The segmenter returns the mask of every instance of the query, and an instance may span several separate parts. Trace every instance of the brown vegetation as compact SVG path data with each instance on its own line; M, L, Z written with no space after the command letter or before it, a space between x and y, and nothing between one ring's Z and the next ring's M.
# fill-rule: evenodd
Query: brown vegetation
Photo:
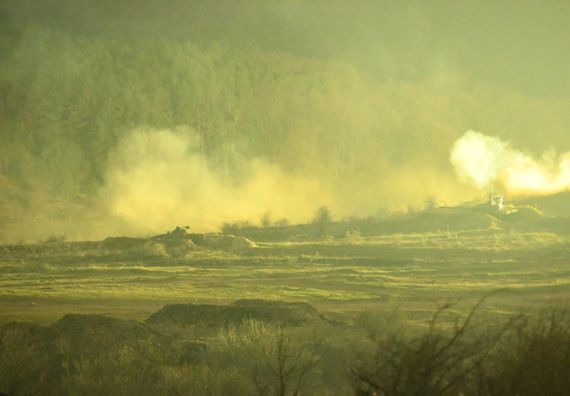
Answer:
M359 321L334 324L310 322L294 327L278 323L278 318L283 318L283 307L317 315L312 307L302 304L265 303L258 301L240 301L230 307L262 307L276 310L270 320L240 319L219 327L207 337L196 338L190 325L185 329L115 319L94 315L67 315L50 327L25 324L6 324L0 330L0 390L10 395L45 394L120 395L156 394L173 395L193 394L202 395L296 395L301 394L342 395L352 393L359 395L565 395L570 391L570 384L566 372L570 359L570 317L567 310L557 309L538 315L519 316L493 323L478 317L479 304L460 320L455 319L448 305L439 309L425 326L412 326L393 317L386 317L383 325ZM204 314L208 308L217 313L214 306L200 306ZM192 323L198 325L197 316Z

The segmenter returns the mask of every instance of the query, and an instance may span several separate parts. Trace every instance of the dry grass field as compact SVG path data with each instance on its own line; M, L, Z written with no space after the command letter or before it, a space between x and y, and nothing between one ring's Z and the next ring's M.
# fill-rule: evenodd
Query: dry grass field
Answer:
M113 316L141 319L164 304L176 302L201 302L224 303L242 298L294 301L306 301L322 309L332 312L399 309L410 312L431 311L442 302L471 303L490 291L502 290L493 297L488 308L500 312L515 312L546 304L567 301L570 296L570 247L567 237L551 233L531 233L486 231L453 233L396 234L367 237L353 236L296 242L287 241L261 242L248 249L193 250L176 257L153 251L147 254L118 254L98 249L66 249L63 241L59 246L51 244L5 249L0 261L0 321L5 322L13 320L54 321L67 312L104 313Z

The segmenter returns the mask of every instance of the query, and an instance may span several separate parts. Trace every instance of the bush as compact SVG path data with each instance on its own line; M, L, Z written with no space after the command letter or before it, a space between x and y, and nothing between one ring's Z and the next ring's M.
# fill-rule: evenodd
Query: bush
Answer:
M330 210L325 206L323 206L318 209L317 210L314 216L313 221L314 224L319 224L328 223L332 221Z
M65 366L65 374L63 378L63 386L67 394L76 395L136 395L151 394L158 395L167 393L167 386L163 378L160 364L153 359L149 359L131 350L122 348L115 354L85 357L69 360Z
M356 394L413 395L453 395L464 394L470 388L473 377L490 353L494 349L504 330L500 331L491 338L478 337L473 330L472 319L483 300L481 300L462 321L451 332L438 328L440 315L450 309L450 305L445 305L434 314L427 329L418 335L408 336L399 330L383 337L370 333L375 338L376 348L372 356L360 358L348 369L353 381L353 387Z
M0 329L0 390L10 395L49 394L58 394L61 390L59 386L61 371L61 363L60 356L56 353L54 345L49 342L50 334L45 335L43 327L27 324L8 324Z
M568 373L570 366L570 312L566 309L552 309L535 317L523 317L513 327L498 351L492 357L486 366L484 393L491 395L522 394L531 396L536 395L570 395L570 377Z
M247 320L240 324L228 326L221 332L220 337L222 346L232 351L235 358L244 364L259 395L275 395L282 396L291 394L296 395L300 394L302 390L306 390L316 372L318 362L313 345L299 340L286 333L285 329L278 325L271 325L253 320Z
M570 313L568 309L552 309L534 316L520 316L494 323L485 318L485 328L475 321L482 299L467 315L453 322L449 304L440 308L426 324L416 325L400 317L401 312L362 315L349 324L319 322L318 326L290 327L250 319L229 325L201 340L186 330L161 335L139 323L95 316L67 315L50 328L28 324L7 324L0 327L0 391L12 395L42 394L131 395L153 394L158 395L295 395L299 394L344 395L350 393L349 379L355 394L362 395L557 395L570 395ZM243 307L257 302L242 301L234 304ZM316 342L315 332L327 342ZM348 377L342 374L348 365ZM348 358L357 351L356 357Z

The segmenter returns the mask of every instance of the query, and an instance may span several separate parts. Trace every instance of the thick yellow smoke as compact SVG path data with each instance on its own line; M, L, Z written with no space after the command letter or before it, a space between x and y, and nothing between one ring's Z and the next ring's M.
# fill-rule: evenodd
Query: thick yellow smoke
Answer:
M138 129L134 131L120 142L113 155L104 192L108 208L113 215L129 223L140 230L155 232L169 229L179 224L190 224L195 231L215 231L225 222L239 222L246 221L258 223L260 218L267 212L274 219L286 218L293 223L309 220L319 206L330 204L330 198L317 181L297 175L287 174L275 166L259 160L249 161L241 167L248 169L248 173L240 182L226 180L210 167L205 157L200 153L195 135L187 129L169 130Z
M467 131L461 138L456 141L451 150L450 159L460 179L470 183L480 189L488 188L494 183L503 187L507 193L514 195L537 194L552 194L570 189L570 151L560 155L552 152L546 152L539 160L520 150L513 148L506 142L497 137L491 137L475 131Z

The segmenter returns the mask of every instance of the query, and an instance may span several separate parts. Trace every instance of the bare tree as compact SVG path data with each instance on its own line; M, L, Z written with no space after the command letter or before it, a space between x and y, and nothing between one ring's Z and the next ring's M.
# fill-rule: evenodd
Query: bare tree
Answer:
M315 371L317 364L317 359L312 343L302 342L291 335L280 325L271 325L253 320L247 320L240 324L227 327L222 331L221 338L223 343L234 350L249 368L248 369L259 395L274 395L278 396L293 395L298 395L305 386L309 378Z
M510 325L510 321L490 338L481 339L473 334L468 335L475 314L487 297L483 298L473 307L465 318L449 333L438 328L439 320L443 312L448 311L451 305L447 304L438 309L433 316L425 333L413 338L402 338L398 335L391 336L383 341L379 341L374 355L371 361L358 363L348 368L356 390L365 394L379 394L388 396L407 395L420 395L425 396L463 393L470 377L483 363Z

